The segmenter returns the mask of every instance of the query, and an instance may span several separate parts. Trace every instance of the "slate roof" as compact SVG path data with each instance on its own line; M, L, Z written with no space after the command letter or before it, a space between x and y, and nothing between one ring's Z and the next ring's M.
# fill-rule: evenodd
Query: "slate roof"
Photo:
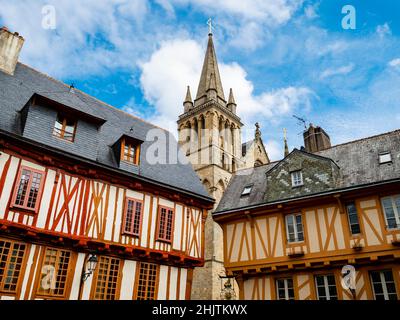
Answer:
M396 179L400 179L400 129L390 132L342 144L314 153L317 155L331 159L340 167L340 177L337 189L359 186ZM232 178L215 212L216 213L264 203L265 195L268 186L267 185L266 173L281 161L271 163L254 168L239 170ZM392 163L379 164L378 158L380 153L391 151ZM252 191L249 196L241 197L244 186L253 185Z
M13 77L0 71L0 129L13 134L21 135L21 127L18 113L35 93L49 98L77 110L106 121L98 130L97 163L115 168L119 168L110 148L124 133L144 141L141 147L141 154L139 170L139 175L202 197L206 197L211 200L190 164L148 164L145 155L152 141L146 141L146 135L149 130L157 127L138 118L130 115L118 109L108 105L76 89L71 92L69 87L63 83L55 80L23 64L18 63ZM85 157L85 153L78 150L74 154Z

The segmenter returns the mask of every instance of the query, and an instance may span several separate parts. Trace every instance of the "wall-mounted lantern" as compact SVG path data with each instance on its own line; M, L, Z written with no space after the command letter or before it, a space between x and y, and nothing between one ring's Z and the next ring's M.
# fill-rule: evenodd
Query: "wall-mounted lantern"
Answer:
M95 270L97 266L98 259L96 255L92 254L90 254L90 255L86 262L86 269L87 271L82 274L82 282L86 281Z

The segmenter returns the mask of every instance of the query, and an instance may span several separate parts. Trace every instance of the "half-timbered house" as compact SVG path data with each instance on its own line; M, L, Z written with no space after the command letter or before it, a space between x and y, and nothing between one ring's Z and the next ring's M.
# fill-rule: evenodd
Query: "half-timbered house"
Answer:
M24 39L2 27L0 31L0 299L186 299L190 297L193 268L204 264L204 225L208 209L213 207L213 199L209 197L190 164L185 164L173 136L163 130L108 105L74 88L53 79L17 61Z
M235 276L239 286L241 299L319 299L323 300L340 299L398 299L400 295L400 136L399 130L331 147L329 137L323 129L312 126L304 132L305 148L293 150L280 161L238 171L233 177L212 217L222 226L224 238L224 262L227 273ZM350 275L355 282L342 283L349 274L346 270L356 270Z

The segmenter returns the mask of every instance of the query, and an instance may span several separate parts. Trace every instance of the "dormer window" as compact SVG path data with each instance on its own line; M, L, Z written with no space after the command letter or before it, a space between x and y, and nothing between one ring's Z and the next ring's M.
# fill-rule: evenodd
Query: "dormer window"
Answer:
M126 140L128 139L124 139L122 140L121 151L121 160L132 164L139 165L140 148L140 144L136 142L130 141Z
M379 164L382 164L392 162L391 155L391 153L389 152L386 152L379 154Z
M58 113L55 123L53 133L53 135L61 139L72 142L74 141L76 129L76 120L70 118L62 115Z
M252 187L253 186L246 186L243 190L241 194L241 196L247 196L251 193Z
M292 187L296 187L304 185L303 184L303 178L301 170L299 170L291 172Z

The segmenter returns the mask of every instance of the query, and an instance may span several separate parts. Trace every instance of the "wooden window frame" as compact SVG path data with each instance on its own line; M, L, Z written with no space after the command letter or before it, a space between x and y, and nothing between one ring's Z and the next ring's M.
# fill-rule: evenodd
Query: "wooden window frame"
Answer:
M32 298L36 298L36 297L44 299L60 300L64 300L69 298L71 290L76 265L77 255L74 251L70 250L47 246L41 248L40 258L36 273L36 278L34 286ZM63 295L54 295L46 293L40 293L39 290L43 276L42 270L44 265L46 253L48 249L52 250L70 252L70 258L68 264L68 268ZM57 273L55 273L55 277L57 277Z
M54 123L53 130L53 136L57 138L61 139L65 141L73 143L75 140L77 125L77 120L73 120L72 117L69 117L62 114L57 114L57 119L56 117L55 123L57 123L60 116L61 119L62 117L62 127L61 129L57 129ZM74 127L72 137L71 139L65 137L65 131L66 125L68 120L74 122Z
M18 241L2 238L0 240L11 244L9 253L8 253L3 275L3 279L0 280L0 295L6 295L19 296L21 289L22 282L25 274L27 261L30 251L30 244L20 241ZM18 272L17 278L17 282L15 285L15 290L10 291L4 289L5 280L9 271L10 262L11 254L14 249L15 244L25 245L21 263ZM13 272L15 273L16 268Z
M374 284L372 277L372 273L378 273L380 277L383 293L384 300L389 300L389 294L387 288L387 283L383 273L390 270L393 281L395 288L396 301L398 298L396 280L392 269L383 269L381 270L370 270L368 274L369 274L369 278L372 291L372 293L374 300L377 300L376 297L375 289Z
M126 197L124 207L123 223L122 234L124 234L135 237L140 237L142 230L143 214L144 208L144 204L143 200L139 200L134 198L128 197ZM140 215L139 220L139 228L138 233L136 233L132 231L126 231L127 219L128 201L133 201L134 203L133 217L132 221L132 225L131 229L133 230L133 226L136 219L136 207L139 202L141 205Z
M381 204L384 215L386 227L387 230L399 230L400 228L400 212L397 207L395 203L395 198L398 197L400 198L400 194L396 194L394 195L383 197L380 199ZM393 211L396 224L396 227L392 228L389 227L386 210L384 205L383 202L386 199L390 199Z
M110 264L111 259L115 259L118 260L119 265L118 266L118 272L116 285L115 290L115 296L113 300L116 301L114 300L119 300L120 296L121 282L122 276L122 272L124 265L124 260L116 257L108 256L99 256L99 258L96 269L94 273L92 282L91 287L90 298L91 300L104 301L112 301L112 300L108 300L96 299L96 291L98 283L97 284L99 273L101 260L104 259L109 259L107 277L106 282L107 286L106 289L107 289L110 282L109 278Z
M314 275L314 280L316 295L316 297L319 301L320 299L320 298L318 290L317 278L319 277L323 277L324 281L324 285L325 293L326 300L332 300L331 297L329 290L328 276L333 276L334 280L335 287L336 293L336 297L335 295L336 300L339 300L339 294L338 290L337 281L336 277L334 273L330 273L326 274L318 274Z
M294 282L292 277L286 277L284 278L276 278L275 280L276 296L276 300L295 300L295 293ZM278 281L284 281L284 288L283 288L285 291L285 297L284 299L280 299L279 296L279 290ZM291 298L289 295L289 289L288 280L291 280L292 282L293 297Z
M345 203L347 218L347 220L349 224L349 229L352 236L355 235L360 235L361 233L361 227L356 204L353 200L352 202ZM352 224L350 220L350 216L349 207L351 205L353 205L355 210L355 215L357 218L357 224L353 223ZM359 232L353 232L353 227L354 225L358 225Z
M168 206L163 206L159 205L158 208L157 224L156 233L156 240L161 242L165 242L171 244L173 239L174 233L175 213L175 212L174 208L166 207ZM167 215L169 210L172 211L171 226L171 232L170 239L164 237L160 237L161 214L162 209L168 210L167 211ZM166 234L168 222L168 215L165 222L164 227L163 235L165 236Z
M160 265L154 263L146 262L138 262L137 265L136 269L137 271L135 277L135 282L133 296L133 300L138 300L138 295L140 275L142 269L141 269L143 264L152 265L156 266L156 277L155 282L154 295L153 299L140 299L143 300L157 300L158 296L159 281L160 277L159 278L160 270ZM146 286L145 284L146 289L150 288L149 287L148 285L149 279L149 273L150 269L149 268L147 269ZM147 297L148 290L145 291Z
M121 149L120 160L127 163L135 165L139 165L140 161L140 145L139 143L127 142L126 139L122 139L121 144ZM129 146L129 150L132 150L130 149L135 148L135 159L132 160L134 161L125 158L125 146Z
M301 243L305 241L305 238L303 220L302 213L293 213L285 215L285 221L286 239L288 244L299 243ZM292 241L290 240L288 224L288 220L287 220L289 216L292 216L294 220L294 225L293 223L295 239ZM299 232L300 233L298 229L297 228L297 224L296 217L300 215L301 219L302 231L303 239L300 240L298 236Z
M44 186L46 177L46 172L41 170L36 169L26 166L20 166L17 176L16 182L14 188L13 195L11 203L11 207L22 209L32 212L37 213L40 204ZM36 198L35 208L28 207L27 204L29 200L29 195L32 184L33 176L34 172L42 175L39 188ZM17 195L21 182L22 172L25 170L30 171L30 178L26 189L27 189L25 196L24 203L23 205L16 204Z

